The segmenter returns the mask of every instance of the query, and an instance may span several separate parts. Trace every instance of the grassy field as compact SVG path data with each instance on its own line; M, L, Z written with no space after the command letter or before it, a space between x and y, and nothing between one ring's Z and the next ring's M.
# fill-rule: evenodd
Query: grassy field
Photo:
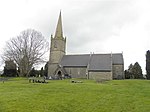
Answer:
M50 82L46 84L38 83L29 83L27 78L14 78L4 82L0 82L0 112L149 112L150 110L150 81L146 80L116 80L110 81L103 83L97 83L94 81L90 80L86 80L80 79L84 82L82 83L73 83L69 82L72 80L62 80L48 81Z

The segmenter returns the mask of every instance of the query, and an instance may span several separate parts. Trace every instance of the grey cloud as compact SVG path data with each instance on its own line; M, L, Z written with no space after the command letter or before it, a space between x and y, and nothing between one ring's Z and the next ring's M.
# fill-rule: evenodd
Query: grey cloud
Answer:
M68 11L66 16L64 20L64 28L69 40L68 46L71 47L70 50L70 51L77 47L77 46L81 48L85 46L92 46L89 44L91 44L96 41L100 41L98 42L101 43L105 40L110 38L113 35L119 35L119 30L126 24L131 22L136 21L136 20L138 16L135 10L134 4L134 2L124 1L102 1L98 2L99 1L96 2L84 3L76 7L75 5L72 9L73 10Z

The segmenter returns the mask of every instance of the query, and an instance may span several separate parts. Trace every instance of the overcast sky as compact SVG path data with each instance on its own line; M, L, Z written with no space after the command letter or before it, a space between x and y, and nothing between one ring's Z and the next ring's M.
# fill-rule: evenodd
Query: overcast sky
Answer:
M41 32L50 43L50 35L55 33L56 26L60 10L60 8L62 12L63 30L64 34L67 38L67 54L90 53L90 52L99 53L122 53L123 51L125 65L125 69L128 69L129 64L137 62L141 65L144 73L145 73L145 57L146 51L150 49L150 0L1 0L0 3L0 49L2 53L6 41L13 37L17 36L22 31L31 28ZM48 55L47 58L48 61Z

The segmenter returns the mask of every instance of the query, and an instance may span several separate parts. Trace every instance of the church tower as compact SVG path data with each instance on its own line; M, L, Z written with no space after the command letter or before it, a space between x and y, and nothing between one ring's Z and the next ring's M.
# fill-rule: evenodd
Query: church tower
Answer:
M66 45L66 38L63 37L62 23L61 16L61 12L60 12L58 21L55 34L54 38L51 34L51 39L50 54L49 59L48 72L48 76L53 76L57 73L55 73L57 68L59 67L59 63L64 55L65 55Z

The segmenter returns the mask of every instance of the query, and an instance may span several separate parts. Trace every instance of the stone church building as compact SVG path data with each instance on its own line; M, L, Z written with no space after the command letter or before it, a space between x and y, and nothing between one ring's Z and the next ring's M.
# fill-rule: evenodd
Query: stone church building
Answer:
M66 39L63 35L62 23L61 16L61 11L60 13L57 25L56 30L54 37L51 34L51 41L50 52L49 61L48 72L48 76L56 77L60 78L69 76L73 78L77 78L98 79L110 80L115 79L123 79L124 77L124 63L123 54L121 53L117 53L99 54L90 54L70 55L66 55Z

